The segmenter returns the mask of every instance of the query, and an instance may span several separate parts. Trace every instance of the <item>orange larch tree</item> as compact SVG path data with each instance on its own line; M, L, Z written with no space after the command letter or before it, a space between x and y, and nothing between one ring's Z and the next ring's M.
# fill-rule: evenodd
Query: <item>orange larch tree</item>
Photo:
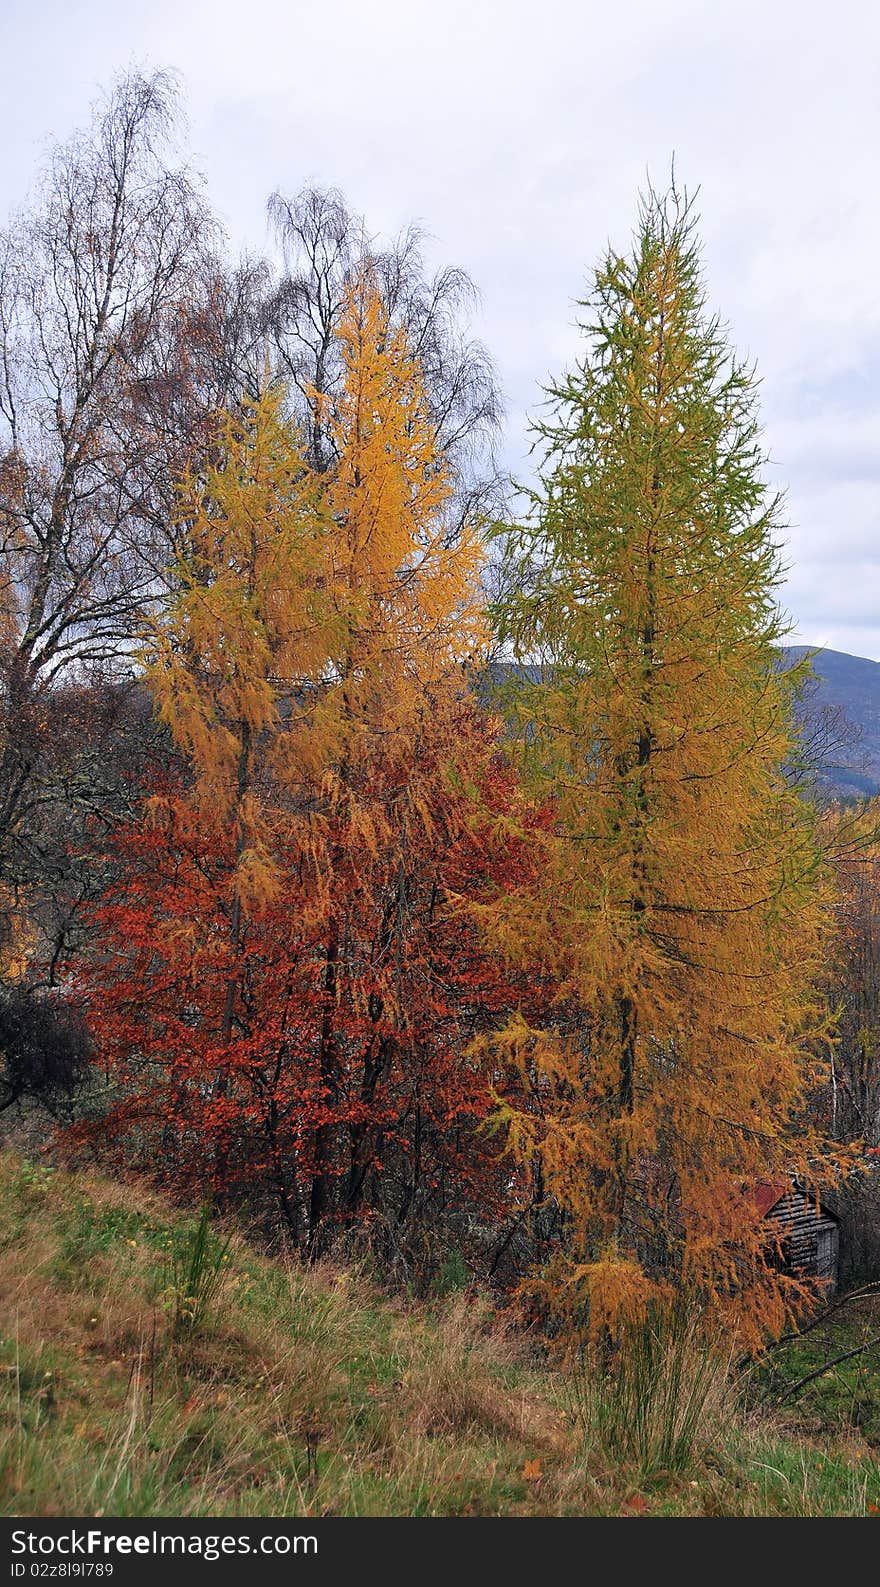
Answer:
M530 1108L502 1103L500 1114L516 1161L539 1163L545 1194L563 1210L567 1237L543 1291L572 1327L601 1331L673 1289L688 1289L761 1325L781 1322L787 1291L751 1209L750 1186L805 1166L813 1147L791 1125L812 1077L824 1014L814 989L822 954L827 891L813 811L784 769L796 752L792 704L797 675L780 673L778 503L765 488L751 374L731 354L717 321L707 315L691 215L675 196L645 203L631 257L611 253L596 275L583 361L552 393L556 415L539 428L546 454L530 517L513 536L511 554L524 570L519 589L499 608L499 627L516 664L507 700L520 764L534 796L555 802L537 886L505 893L479 910L491 942L518 963L546 967L559 982L557 1013L549 1023L518 1015L482 1047L517 1064L533 1095Z

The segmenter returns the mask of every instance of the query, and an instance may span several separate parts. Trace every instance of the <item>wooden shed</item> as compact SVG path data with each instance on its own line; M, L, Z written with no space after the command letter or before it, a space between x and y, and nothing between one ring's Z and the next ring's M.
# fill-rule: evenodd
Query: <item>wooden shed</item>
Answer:
M760 1183L753 1187L750 1197L767 1226L768 1238L778 1248L780 1260L786 1270L797 1276L823 1279L829 1293L833 1293L837 1283L839 1246L839 1219L818 1197L816 1192L789 1182Z

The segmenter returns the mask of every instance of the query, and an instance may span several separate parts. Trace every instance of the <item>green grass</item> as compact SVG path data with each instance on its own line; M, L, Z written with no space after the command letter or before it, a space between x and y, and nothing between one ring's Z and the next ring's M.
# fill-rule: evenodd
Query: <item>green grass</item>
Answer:
M759 1377L765 1403L784 1407L787 1419L807 1435L821 1436L829 1432L838 1439L854 1438L864 1445L874 1458L880 1458L880 1345L876 1345L816 1378L793 1397L788 1393L797 1383L829 1361L875 1339L880 1333L880 1293L842 1306L827 1321L771 1352Z
M526 1515L530 1514L795 1515L871 1514L880 1509L880 1473L870 1435L873 1422L853 1417L851 1387L823 1388L824 1400L769 1414L708 1395L693 1437L668 1469L617 1442L613 1451L572 1397L572 1385L501 1324L486 1297L464 1290L426 1305L396 1303L357 1269L329 1264L313 1269L259 1255L229 1230L201 1228L198 1210L187 1216L139 1187L37 1166L5 1153L0 1162L0 1510L12 1515ZM182 1302L205 1273L210 1279L197 1327L174 1325Z

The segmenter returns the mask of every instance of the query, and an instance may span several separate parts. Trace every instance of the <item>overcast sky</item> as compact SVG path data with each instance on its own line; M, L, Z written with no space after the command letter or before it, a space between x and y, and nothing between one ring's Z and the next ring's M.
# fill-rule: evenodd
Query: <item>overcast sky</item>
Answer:
M174 68L189 112L189 144L235 247L266 251L265 200L274 188L291 194L308 180L339 186L376 232L394 232L415 217L431 231L431 262L464 265L483 293L478 330L496 358L507 402L506 456L513 470L525 470L528 412L576 350L575 302L607 240L625 248L645 173L664 186L673 152L679 181L699 193L710 300L728 322L734 344L757 362L774 482L788 492L787 607L803 640L880 659L880 72L880 10L867 0L762 0L526 0L191 0L0 0L3 135L0 141L0 213L22 201L47 143L83 122L96 92L127 66Z

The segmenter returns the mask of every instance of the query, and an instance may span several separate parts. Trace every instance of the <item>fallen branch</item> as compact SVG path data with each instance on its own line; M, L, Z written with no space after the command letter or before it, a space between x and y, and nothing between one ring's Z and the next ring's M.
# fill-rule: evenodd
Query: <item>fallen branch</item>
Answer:
M840 1354L805 1376L789 1387L783 1395L774 1403L778 1406L782 1404L808 1385L835 1367L866 1352L872 1348L880 1345L880 1333L871 1339L856 1347Z

